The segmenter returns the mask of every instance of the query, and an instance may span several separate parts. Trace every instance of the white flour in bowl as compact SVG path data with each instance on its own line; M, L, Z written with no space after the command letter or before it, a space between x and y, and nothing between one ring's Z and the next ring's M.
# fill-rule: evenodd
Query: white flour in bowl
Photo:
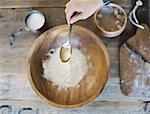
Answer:
M65 63L62 62L60 58L60 48L59 48L54 51L52 48L48 54L49 58L47 60L43 61L42 65L44 70L44 75L43 75L45 79L52 81L54 85L58 85L60 89L68 89L66 88L77 86L79 83L84 77L88 70L88 66L87 61L85 56L79 49L73 48L71 57L69 61ZM52 55L51 51L55 52Z

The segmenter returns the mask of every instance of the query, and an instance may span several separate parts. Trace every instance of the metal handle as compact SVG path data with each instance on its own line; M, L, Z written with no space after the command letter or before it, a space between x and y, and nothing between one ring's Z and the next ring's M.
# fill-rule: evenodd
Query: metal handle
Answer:
M22 34L22 33L26 30L22 28L14 32L9 34L9 43L11 47L15 47L15 41L16 37Z
M70 24L69 27L69 37L70 39L72 28L72 24Z
M110 14L113 13L113 8L110 6L108 5L112 2L110 1L106 1L108 2L105 2L102 8L100 8L102 13L106 14Z
M23 107L25 108L21 108L18 113L19 114L20 114L24 111L28 111L26 110L31 111L33 111L33 109L29 107Z

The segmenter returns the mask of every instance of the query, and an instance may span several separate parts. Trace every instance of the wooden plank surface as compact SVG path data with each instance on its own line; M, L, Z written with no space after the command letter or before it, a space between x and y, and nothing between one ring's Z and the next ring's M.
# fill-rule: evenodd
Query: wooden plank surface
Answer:
M0 8L23 8L38 7L44 7L42 8L47 7L65 7L65 4L70 0L1 0L0 3ZM123 6L124 7L132 7L132 2L133 4L135 0L126 0L125 2L122 0L111 0L114 2ZM148 2L144 3L147 4L147 3Z
M40 101L41 99L35 94L30 85L28 81L27 75L11 73L2 74L1 72L0 77L0 98L1 100L5 99L16 100L29 100L33 101L35 100ZM119 82L119 78L114 78L110 77L106 87L105 88L105 89L99 97L97 97L96 101L121 101L119 102L128 101L135 101L139 100L134 98L128 97L126 96L121 93Z
M9 9L1 9L0 12L0 39L2 39L0 43L1 47L0 52L1 53L0 56L2 58L0 61L1 64L0 69L1 72L6 72L10 71L17 72L21 72L20 73L24 71L25 64L19 64L22 62L24 63L27 52L30 46L36 37L37 36L30 33L26 33L23 35L19 36L16 40L16 48L14 49L10 49L8 44L9 44L8 40L9 42L8 34L15 31L19 28L21 28L24 26L23 22L24 16L32 9L13 9L15 10ZM90 18L84 21L77 23L89 29L98 35L104 42L109 48L114 47L110 50L114 50L115 51L110 51L110 55L112 60L111 62L111 66L113 66L110 72L112 77L114 76L118 76L119 74L118 68L119 64L118 59L118 46L130 36L134 34L135 32L135 28L132 27L130 23L128 23L128 26L123 34L117 38L113 39L112 39L101 37L101 35L94 22L93 21L93 17ZM50 28L61 24L65 24L65 19L64 8L39 8L37 9L41 11L46 15L48 28ZM10 69L7 69L11 66L14 66ZM18 71L18 66L21 69ZM59 14L60 15L55 15L55 14ZM14 59L18 58L17 59L17 60Z
M24 27L24 23L23 22L25 15L32 9L28 8L30 9L1 9L0 12L0 38L7 38L8 40L8 35L16 30ZM47 24L48 28L51 28L58 25L65 24L66 22L65 17L64 8L35 8L45 14L47 20ZM115 46L119 46L119 42L123 40L125 38L121 36L123 36L130 30L128 29L119 37L114 39L106 38L102 37L99 31L94 22L93 16L88 19L84 21L79 21L81 22L76 23L89 29L95 33L101 38L102 38L106 45L113 47ZM30 38L30 36L35 38L34 36L28 35L25 34L24 36L20 36L18 39L26 38L26 39ZM130 35L134 33L135 31L134 32L131 25L129 22L129 27L127 28L131 28L130 33ZM129 12L129 10L126 11Z
M61 7L65 7L65 4L70 0L1 0L0 3L0 8L35 8L39 7L44 8L51 8L58 7L56 8ZM125 0L127 1L121 0L110 0L113 1L115 3L120 5L125 8L132 8L135 3L136 0ZM148 0L143 0L144 5L149 8L150 6L150 4Z
M18 9L14 10L10 9L4 9L0 10L0 12L1 16L2 14L2 18L0 18L0 24L1 22L0 29L0 41L1 39L0 46L1 46L0 51L1 54L0 55L1 60L0 61L1 65L0 68L0 72L7 72L9 71L21 73L21 72L24 73L25 63L24 65L26 55L29 48L33 41L35 40L36 36L31 33L25 33L25 34L18 37L17 36L16 43L16 48L12 49L9 46L9 39L8 34L15 31L19 28L23 27L23 21L25 14L30 10L28 9ZM47 21L49 28L62 24L65 24L65 18L64 9L56 8L49 9L47 8L41 8L43 9L38 9L40 10L46 14L47 20ZM118 69L118 63L117 61L118 57L117 52L118 54L118 49L116 48L112 48L110 52L111 53L113 54L111 58L112 60L113 67L114 69L111 69L112 75L113 76L118 75L118 71L116 69ZM90 29L92 31L98 34L101 39L100 33L96 27L93 21L93 16L85 21L80 22L77 24L79 24ZM116 47L118 44L118 40L114 40L109 43L109 47ZM102 39L106 41L105 43L107 44L107 39ZM54 15L55 13L59 13L59 15ZM10 67L11 67L11 69L7 69ZM19 72L18 69L18 68L20 68ZM17 60L14 59L18 58L17 59ZM54 13L53 11L54 9Z
M18 29L23 27L23 21L24 17L29 11L33 9L37 9L43 12L47 19L47 24L49 28L62 24L66 23L65 19L64 6L68 0L24 0L18 1L20 0L0 0L0 8L9 8L7 9L0 9L0 106L9 105L12 107L11 114L17 114L23 108L27 108L29 107L33 109L33 111L22 111L21 114L92 114L90 113L99 114L149 114L150 109L149 104L145 112L144 109L145 104L142 99L133 98L125 96L121 93L119 75L118 46L130 36L134 34L136 29L129 23L124 33L120 36L114 39L103 38L95 25L93 21L93 17L81 22L76 23L88 28L99 36L104 42L108 48L111 60L110 78L108 82L106 87L101 95L95 99L92 103L84 107L78 109L68 110L59 109L52 107L46 103L40 98L36 95L29 84L26 72L26 63L25 65L27 53L30 46L37 36L31 33L25 33L17 38L16 43L16 48L10 48L9 43L9 39L8 34ZM149 24L148 15L149 10L144 8L137 13L144 15L145 11L147 15L146 20L143 18L140 20ZM7 114L8 110L7 108L0 110L0 114ZM130 12L130 8L125 11ZM18 8L16 9L9 9L11 8ZM144 100L149 100L148 98Z
M70 0L1 0L0 3L0 8L34 8L38 7L47 8L61 7L65 7L65 4ZM118 4L125 8L132 8L135 3L136 0L125 0L127 1L121 0L110 0L113 1L113 2ZM146 7L150 7L150 4L148 0L143 0L144 5L146 5Z
M24 27L24 25L23 21L25 16L28 12L32 10L33 9L27 8L25 9L1 9L0 12L0 38L3 38L8 37L8 34L15 31L16 30L20 28ZM125 40L130 36L132 36L135 32L136 28L131 25L129 21L126 29L124 33L120 36L116 38L111 39L109 38L103 38L102 37L99 31L94 22L94 21L93 17L90 17L90 18L84 21L81 21L75 24L79 24L89 29L95 33L101 38L103 39L104 42L110 46L118 46ZM65 24L66 22L65 17L64 8L33 8L40 11L45 14L47 20L47 24L48 28L52 28L53 27L61 24ZM138 10L138 18L140 18L141 22L139 23L145 23L149 24L150 20L149 15L149 9L145 8L141 8L141 10ZM131 9L126 9L126 12L129 12L130 10ZM27 35L26 37L28 37Z
M94 111L94 114L149 114L149 107L147 111L144 111L144 103L136 102L95 102L90 105L82 107L83 108L73 109L58 109L47 105L41 106L42 105L36 106L29 106L28 104L26 105L17 105L17 101L14 101L13 100L13 104L10 104L9 107L12 113L13 114L19 114L16 112L20 112L18 111L23 110L29 108L27 109L32 109L33 111L30 110L30 112L26 110L27 111L22 111L22 113L21 114L24 112L26 114L92 114ZM4 110L6 111L6 107L5 109L3 108L3 112ZM16 103L15 105L14 102ZM5 104L4 102L3 105ZM4 113L6 114L8 113Z
M0 46L1 46L0 51L0 72L3 73L24 73L22 74L26 73L26 59L27 53L29 49L29 48L35 39L33 38L21 38L21 37L16 40L16 47L14 48L10 48L9 43L8 38L1 38L0 41L1 39ZM115 48L109 48L109 52L111 57L111 66L113 66L111 70L110 69L111 77L118 77L119 73L118 75L119 71L116 69L120 69L118 67L119 64L118 59L118 49L114 47Z
M65 7L65 4L70 0L1 0L0 3L0 8L22 8L37 7Z

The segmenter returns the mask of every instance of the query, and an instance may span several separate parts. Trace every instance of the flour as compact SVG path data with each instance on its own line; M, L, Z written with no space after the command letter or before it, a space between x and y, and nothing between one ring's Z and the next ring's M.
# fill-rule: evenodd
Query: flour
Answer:
M44 70L44 78L45 78L50 81L53 82L54 85L58 85L60 89L67 89L67 88L76 86L79 87L79 85L78 85L82 79L83 79L86 74L88 70L88 66L86 58L82 52L79 49L73 48L71 57L69 61L65 63L61 61L60 56L60 48L56 48L55 53L53 48L52 50L51 48L50 53L48 53L49 58L47 60L43 61L42 65ZM54 53L52 53L53 51Z
M38 30L39 29L44 25L45 21L45 17L41 14L37 13L35 13L31 14L27 19L26 22L28 27L32 30Z

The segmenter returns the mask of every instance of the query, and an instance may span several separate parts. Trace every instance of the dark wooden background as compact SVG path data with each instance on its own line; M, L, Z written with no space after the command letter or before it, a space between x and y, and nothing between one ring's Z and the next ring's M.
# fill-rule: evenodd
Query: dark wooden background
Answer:
M30 11L34 9L39 10L45 14L47 21L47 29L54 27L58 25L66 23L64 10L65 8L65 4L70 0L1 0L0 3L0 114L19 114L18 111L22 114L84 114L150 114L149 98L145 103L143 99L131 98L126 96L121 93L120 85L118 53L119 47L123 42L131 36L135 34L136 28L134 27L128 22L126 29L121 35L115 38L111 39L102 37L93 20L93 16L86 20L75 23L85 27L89 29L98 35L103 41L106 45L109 51L111 62L110 77L106 87L102 94L95 100L90 104L81 108L77 109L70 110L58 109L51 106L46 103L35 94L32 89L28 81L26 70L26 58L28 50L32 43L36 39L37 35L30 33L26 33L20 36L16 40L16 48L10 48L9 43L9 39L8 34L15 31L20 28L24 27L23 20L26 14ZM147 23L150 27L150 4L148 0L144 0L144 6L138 9L137 15L141 23ZM135 3L135 0L115 0L115 2L122 6L126 10L127 14L129 13Z

